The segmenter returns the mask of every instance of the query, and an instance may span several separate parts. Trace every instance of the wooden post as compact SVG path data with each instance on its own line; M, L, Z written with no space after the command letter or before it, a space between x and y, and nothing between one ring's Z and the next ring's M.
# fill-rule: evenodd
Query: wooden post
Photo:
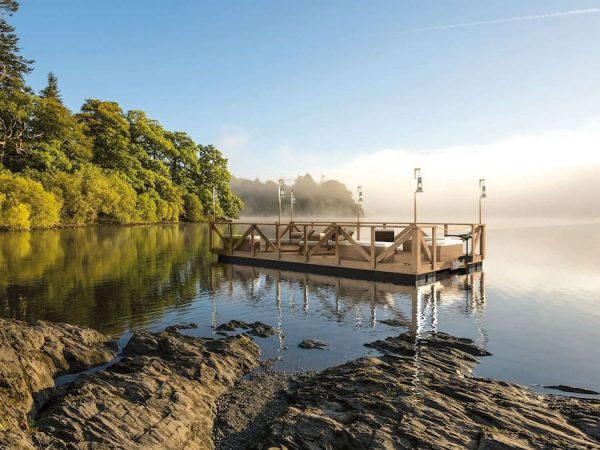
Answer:
M309 257L308 256L308 252L307 233L307 224L303 225L303 250L305 262L308 262Z
M474 240L475 236L474 229L475 231L475 226L473 225L471 225L471 256L471 262L473 261L475 254L475 244Z
M482 260L485 258L486 248L486 227L485 225L481 225L480 248L480 253Z
M420 272L421 258L421 252L420 233L420 229L415 225L412 231L412 235L411 240L412 238L411 253L414 273L417 274Z
M214 250L214 231L213 231L215 226L214 222L211 220L210 224L209 243L210 251L213 252Z
M414 222L416 226L417 220L417 194L415 190L414 197Z
M231 222L228 224L229 240L229 254L230 256L233 255L233 225Z
M278 260L281 259L281 254L280 231L280 226L277 222L275 226L276 236L277 257Z
M357 201L357 240L360 240L360 201L361 200ZM359 194L360 196L360 193Z
M432 227L432 258L431 265L432 271L436 271L437 265L437 227L433 226L435 227Z
M448 224L444 224L444 237L447 236L448 236Z
M334 228L335 230L335 254L336 264L338 265L340 264L340 260L339 241L339 229L340 227L336 225Z
M251 254L254 258L255 254L254 235L254 225L252 225L251 228L250 238L251 244L250 242L251 248Z
M376 268L376 257L375 236L375 226L371 226L370 229L370 239L371 239L370 243L371 249L370 248L371 258L371 268L374 269Z

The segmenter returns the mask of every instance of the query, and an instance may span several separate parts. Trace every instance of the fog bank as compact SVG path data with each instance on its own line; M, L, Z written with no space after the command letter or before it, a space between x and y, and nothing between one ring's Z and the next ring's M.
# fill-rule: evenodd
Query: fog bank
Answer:
M484 220L491 224L510 226L591 222L600 221L600 119L576 129L517 136L494 143L456 146L426 150L406 149L386 149L352 158L341 164L317 167L308 170L316 177L322 175L329 179L335 179L347 185L355 193L357 185L362 185L364 192L364 209L367 217L411 220L414 188L413 167L422 168L424 193L418 195L419 221L470 221L478 218L478 178L487 178L488 197L484 202Z

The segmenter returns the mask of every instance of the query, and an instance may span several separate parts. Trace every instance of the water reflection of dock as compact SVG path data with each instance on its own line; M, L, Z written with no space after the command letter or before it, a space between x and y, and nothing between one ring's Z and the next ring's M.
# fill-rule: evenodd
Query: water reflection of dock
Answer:
M483 272L452 276L423 286L409 286L383 282L342 278L308 273L292 272L242 265L215 263L211 268L212 290L222 296L226 291L230 296L242 289L248 302L274 301L278 316L278 326L283 335L282 317L284 305L293 316L318 312L337 322L350 322L353 326L375 328L381 319L377 315L384 314L387 323L391 319L402 331L413 331L416 338L425 331L437 331L440 326L440 314L457 314L472 321L477 330L479 344L485 346L487 339L485 328L485 277ZM217 322L215 309L213 322ZM284 298L284 290L289 297ZM274 294L275 298L265 298Z

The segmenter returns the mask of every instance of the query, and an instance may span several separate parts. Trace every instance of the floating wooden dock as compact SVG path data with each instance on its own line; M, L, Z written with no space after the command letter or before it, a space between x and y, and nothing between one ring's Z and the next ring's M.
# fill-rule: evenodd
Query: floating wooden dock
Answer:
M458 223L341 222L305 222L273 223L218 221L210 223L210 246L213 253L218 255L219 261L240 264L247 264L279 269L345 277L408 284L419 284L433 282L441 273L456 272L468 273L480 269L485 256L486 224ZM361 234L368 238L361 241Z

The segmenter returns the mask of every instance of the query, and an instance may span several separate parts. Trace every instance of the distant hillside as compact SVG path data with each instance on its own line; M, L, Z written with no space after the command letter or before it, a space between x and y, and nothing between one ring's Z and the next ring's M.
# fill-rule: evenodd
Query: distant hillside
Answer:
M290 193L293 189L296 200L294 211L297 216L352 216L356 214L356 204L352 197L352 193L344 184L334 180L321 181L317 183L309 173L303 176L298 176L292 185L285 185L285 197L282 201L283 209L287 218L289 214ZM278 208L277 196L278 188L277 182L268 180L263 182L258 179L252 180L232 177L231 182L232 192L243 200L245 206L241 215L252 216L277 216Z

